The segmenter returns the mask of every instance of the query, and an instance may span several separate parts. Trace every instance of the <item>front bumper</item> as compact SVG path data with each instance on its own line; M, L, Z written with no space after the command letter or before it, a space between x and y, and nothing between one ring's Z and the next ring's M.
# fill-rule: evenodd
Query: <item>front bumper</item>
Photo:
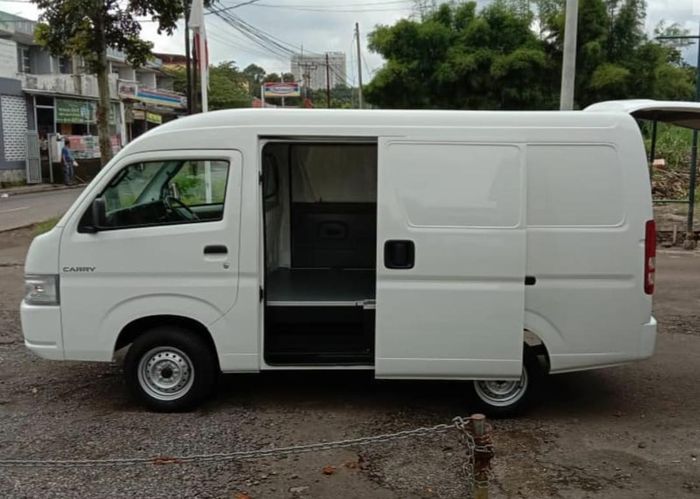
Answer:
M648 358L653 355L655 348L657 332L657 320L652 316L649 323L642 324L640 352L640 358Z
M43 358L51 360L64 360L61 324L61 312L59 306L46 306L28 305L23 301L20 307L20 313L22 329L26 347L33 352Z

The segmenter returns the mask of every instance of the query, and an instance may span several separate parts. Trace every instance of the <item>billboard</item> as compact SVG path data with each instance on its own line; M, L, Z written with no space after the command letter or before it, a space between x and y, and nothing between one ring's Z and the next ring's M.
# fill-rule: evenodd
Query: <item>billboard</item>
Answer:
M298 97L301 95L299 83L294 82L267 82L269 83L264 83L262 88L264 97L267 98L275 97L279 98L292 97Z

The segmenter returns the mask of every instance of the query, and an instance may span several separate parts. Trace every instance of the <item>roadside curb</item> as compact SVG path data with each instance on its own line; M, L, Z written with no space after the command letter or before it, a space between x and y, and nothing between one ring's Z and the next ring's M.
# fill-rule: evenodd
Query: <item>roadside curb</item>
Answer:
M31 228L32 227L42 222L32 222L34 223L30 223L13 227L6 228L0 229L0 234L13 231Z
M31 188L25 187L4 189L0 190L0 198L19 196L29 194L52 192L75 189L80 188L84 188L87 184L85 183L66 186L62 185L56 186L52 185L48 185L44 187Z

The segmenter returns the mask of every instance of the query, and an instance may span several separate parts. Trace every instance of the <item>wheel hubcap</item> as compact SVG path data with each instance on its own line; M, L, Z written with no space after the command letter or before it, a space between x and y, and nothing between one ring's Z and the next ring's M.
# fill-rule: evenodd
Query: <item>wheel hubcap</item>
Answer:
M526 392L528 387L528 377L527 372L524 368L520 379L514 381L492 380L482 380L474 382L475 390L478 396L485 402L493 406L502 407L514 404L522 398Z
M188 392L194 382L194 370L190 358L182 351L174 347L156 347L148 352L141 358L138 369L138 379L141 386L150 396L160 400L173 400L181 397Z

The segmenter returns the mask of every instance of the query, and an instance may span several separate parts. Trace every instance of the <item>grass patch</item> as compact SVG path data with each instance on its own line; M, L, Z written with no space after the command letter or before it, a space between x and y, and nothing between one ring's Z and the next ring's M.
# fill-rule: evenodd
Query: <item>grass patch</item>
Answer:
M34 236L37 236L49 231L55 226L60 219L60 217L54 217L47 220L41 222L35 225L33 231Z

